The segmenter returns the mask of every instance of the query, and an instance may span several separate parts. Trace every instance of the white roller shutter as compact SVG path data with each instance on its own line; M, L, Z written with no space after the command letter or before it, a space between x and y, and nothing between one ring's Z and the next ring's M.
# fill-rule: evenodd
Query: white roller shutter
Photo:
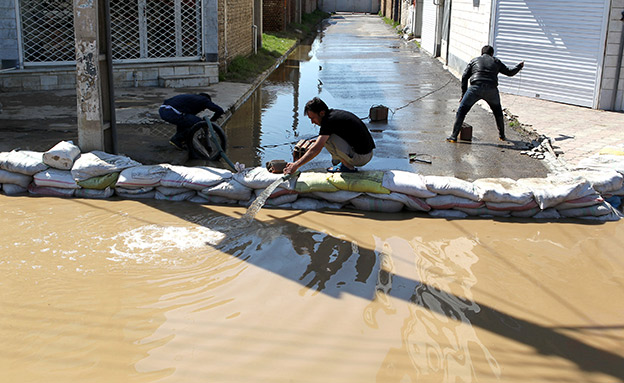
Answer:
M609 0L497 0L493 36L495 55L510 67L523 60L526 62L524 70L514 77L499 76L500 91L588 107L595 107L605 43L607 19Z
M421 37L421 47L431 55L436 55L436 42L437 20L437 7L435 0L424 0L423 5L422 30Z

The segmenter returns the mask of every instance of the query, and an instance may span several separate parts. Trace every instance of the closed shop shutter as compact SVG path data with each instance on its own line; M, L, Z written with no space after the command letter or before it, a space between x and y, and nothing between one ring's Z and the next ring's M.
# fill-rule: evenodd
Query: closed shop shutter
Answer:
M436 51L437 11L436 0L424 0L423 5L422 33L421 40L421 48L431 55L436 56L437 52Z
M500 91L582 106L595 107L604 51L608 6L609 0L498 0L494 17L494 41L495 55L510 67L524 60L525 69L512 78L500 75Z

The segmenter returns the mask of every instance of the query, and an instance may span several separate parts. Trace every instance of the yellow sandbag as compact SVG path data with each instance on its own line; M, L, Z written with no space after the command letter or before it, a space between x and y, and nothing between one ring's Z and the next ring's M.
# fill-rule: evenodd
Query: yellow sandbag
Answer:
M302 172L298 177L296 182L295 189L298 193L321 192L335 192L339 190L336 186L329 182L330 173L308 172Z
M602 155L615 155L624 156L624 149L620 147L616 147L608 146L600 150L599 154Z
M115 172L109 174L93 177L77 182L79 186L80 186L86 189L90 189L103 190L109 187L114 187L117 181L119 176L119 172Z
M390 190L382 186L384 171L359 171L354 173L333 173L329 178L329 182L339 189L357 192L365 192L381 194L390 194Z

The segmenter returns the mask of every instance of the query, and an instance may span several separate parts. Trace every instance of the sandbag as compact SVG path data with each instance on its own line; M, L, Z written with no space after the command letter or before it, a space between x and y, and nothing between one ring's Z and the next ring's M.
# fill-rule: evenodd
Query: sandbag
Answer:
M190 199L196 195L198 193L194 190L189 190L183 193L172 195L166 195L156 190L154 197L156 200L179 201L185 201Z
M487 207L473 208L466 208L458 207L453 209L456 210L461 211L471 216L480 216L484 217L488 216L501 217L507 217L511 214L509 211L501 211L488 209Z
M571 218L608 215L607 214L611 213L611 206L604 202L602 204L585 207L569 209L561 209L557 208L557 210L562 217Z
M453 177L441 176L425 176L424 178L428 190L437 194L448 195L452 195L476 201L479 201L479 194L478 190L473 183Z
M249 200L251 197L254 190L242 184L234 179L229 179L218 184L207 188L202 189L201 192L204 195L210 195L219 196L235 200Z
M155 199L156 190L144 191L137 194L136 189L129 189L115 188L115 194L123 198L134 199ZM132 192L128 191L132 190Z
M469 215L461 211L444 209L440 210L435 209L428 212L429 215L436 218L445 218L449 219L460 218L465 218Z
M539 207L529 209L525 210L510 211L512 217L525 218L530 218L542 211Z
M232 172L228 170L203 166L194 167L176 166L171 166L166 173L161 179L160 184L166 187L182 187L199 191L203 189L220 183L224 180L232 177Z
M169 170L170 166L163 164L157 165L143 165L127 168L120 172L119 177L116 183L116 186L127 188L139 188L148 186L153 187L159 187L162 177L166 175Z
M116 182L119 176L119 172L111 173L99 176L93 177L83 180L77 182L77 184L83 188L90 189L99 190L103 190L110 187L111 188L116 186Z
M335 192L339 190L337 187L332 184L329 180L331 173L309 172L303 172L297 177L295 185L295 190L300 193L327 192Z
M310 193L316 197L330 202L341 203L345 203L361 195L361 192L354 192L342 190L331 192L316 192Z
M55 197L59 197L66 198L73 197L75 189L69 188L63 188L44 186L37 186L33 183L28 186L28 192L33 195Z
M53 168L63 170L70 170L72 167L75 160L80 154L80 148L69 141L61 141L49 150L43 153L42 160L45 164Z
M19 185L13 184L3 184L2 189L5 195L10 196L15 196L24 194L28 192L28 188L27 187L23 187Z
M357 192L385 194L389 194L390 190L382 186L383 179L384 175L384 171L359 171L352 173L334 173L328 178L330 183L339 189Z
M333 203L316 199L310 198L298 198L296 201L292 202L291 207L292 209L301 210L314 211L318 211L324 209L332 209L336 210L342 208L343 204L339 203Z
M273 192L266 201L264 205L273 206L277 206L294 202L298 198L298 194L296 191L278 187ZM256 198L262 194L266 189L259 189L253 190Z
M94 151L82 154L75 160L71 170L72 175L78 182L84 180L91 178L121 171L127 168L142 165L138 162L133 160L126 156L110 154L100 151Z
M137 194L142 194L154 191L153 187L133 188L128 189L128 188L117 187L114 191L128 195Z
M0 169L0 184L13 184L18 185L26 189L33 179L32 176L20 173L12 172Z
M558 219L562 218L558 211L554 208L549 208L539 212L533 216L532 217L532 218L537 219Z
M531 190L527 187L517 183L515 180L508 178L484 178L473 181L473 183L479 192L479 200L490 202L509 202L519 204L524 204L529 202L533 197Z
M421 199L412 195L408 195L403 193L393 192L388 194L366 193L366 195L370 197L400 202L405 205L408 210L415 211L422 211L426 212L432 209L431 207Z
M68 170L63 170L52 168L45 170L40 172L33 175L33 181L36 186L43 187L50 187L72 189L76 189L80 188L72 176L71 172Z
M181 188L170 187L158 186L157 188L156 186L156 191L166 196L171 196L188 192L189 191L194 191L193 189Z
M485 202L487 208L491 210L506 211L511 211L509 212L518 211L523 211L538 208L538 204L532 199L527 202L518 204L519 203L507 202Z
M604 194L619 190L624 185L624 176L617 171L609 169L605 169L601 170L579 170L571 172L571 174L580 176L588 180L594 190L601 194Z
M613 170L617 171L622 174L624 174L624 156L616 155L601 155L597 154L590 157L585 158L579 161L578 165L573 169L578 170L591 170L596 171L609 170Z
M401 202L370 197L371 196L362 195L351 200L350 203L358 210L381 212L395 213L403 210L405 205Z
M583 177L569 173L561 173L563 174L551 175L546 178L531 178L519 179L517 183L529 189L533 194L535 200L542 210L556 205L566 200L576 199L588 195L595 193L589 182Z
M44 164L42 158L43 154L44 153L24 150L25 151L18 151L14 150L10 152L0 152L0 169L8 171L32 176L33 175L48 168L48 165Z
M106 199L112 197L114 194L114 188L108 187L102 190L96 189L84 189L86 188L75 189L74 196L79 198L100 199Z
M229 205L234 205L239 203L239 201L226 198L218 196L214 196L204 195L200 192L197 192L197 195L189 199L190 202L205 204Z
M269 172L266 168L258 167L246 169L233 175L234 179L245 186L254 189L262 189L267 187L277 180L283 178L284 174L276 174ZM284 181L278 185L282 187L289 187L289 181Z
M405 194L415 196L415 197L426 198L434 197L437 194L431 191L427 187L425 178L419 174L398 170L390 170L385 172L383 177L382 186L391 191Z
M585 196L577 199L565 201L555 206L557 210L561 210L586 207L601 204L605 201L600 195L596 194L591 195Z
M472 208L479 208L484 206L486 204L482 201L475 201L471 199L460 197L453 195L445 195L441 194L434 197L428 198L424 201L432 208L437 209L451 209L455 207Z

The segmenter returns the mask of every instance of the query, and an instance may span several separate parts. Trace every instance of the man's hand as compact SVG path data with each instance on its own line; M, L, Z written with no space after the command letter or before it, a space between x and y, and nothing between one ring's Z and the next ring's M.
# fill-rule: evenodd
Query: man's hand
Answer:
M290 174L294 173L297 169L298 168L294 163L290 162L288 162L283 171L284 174Z
M523 69L525 62L523 61L519 63L518 66L520 69Z

